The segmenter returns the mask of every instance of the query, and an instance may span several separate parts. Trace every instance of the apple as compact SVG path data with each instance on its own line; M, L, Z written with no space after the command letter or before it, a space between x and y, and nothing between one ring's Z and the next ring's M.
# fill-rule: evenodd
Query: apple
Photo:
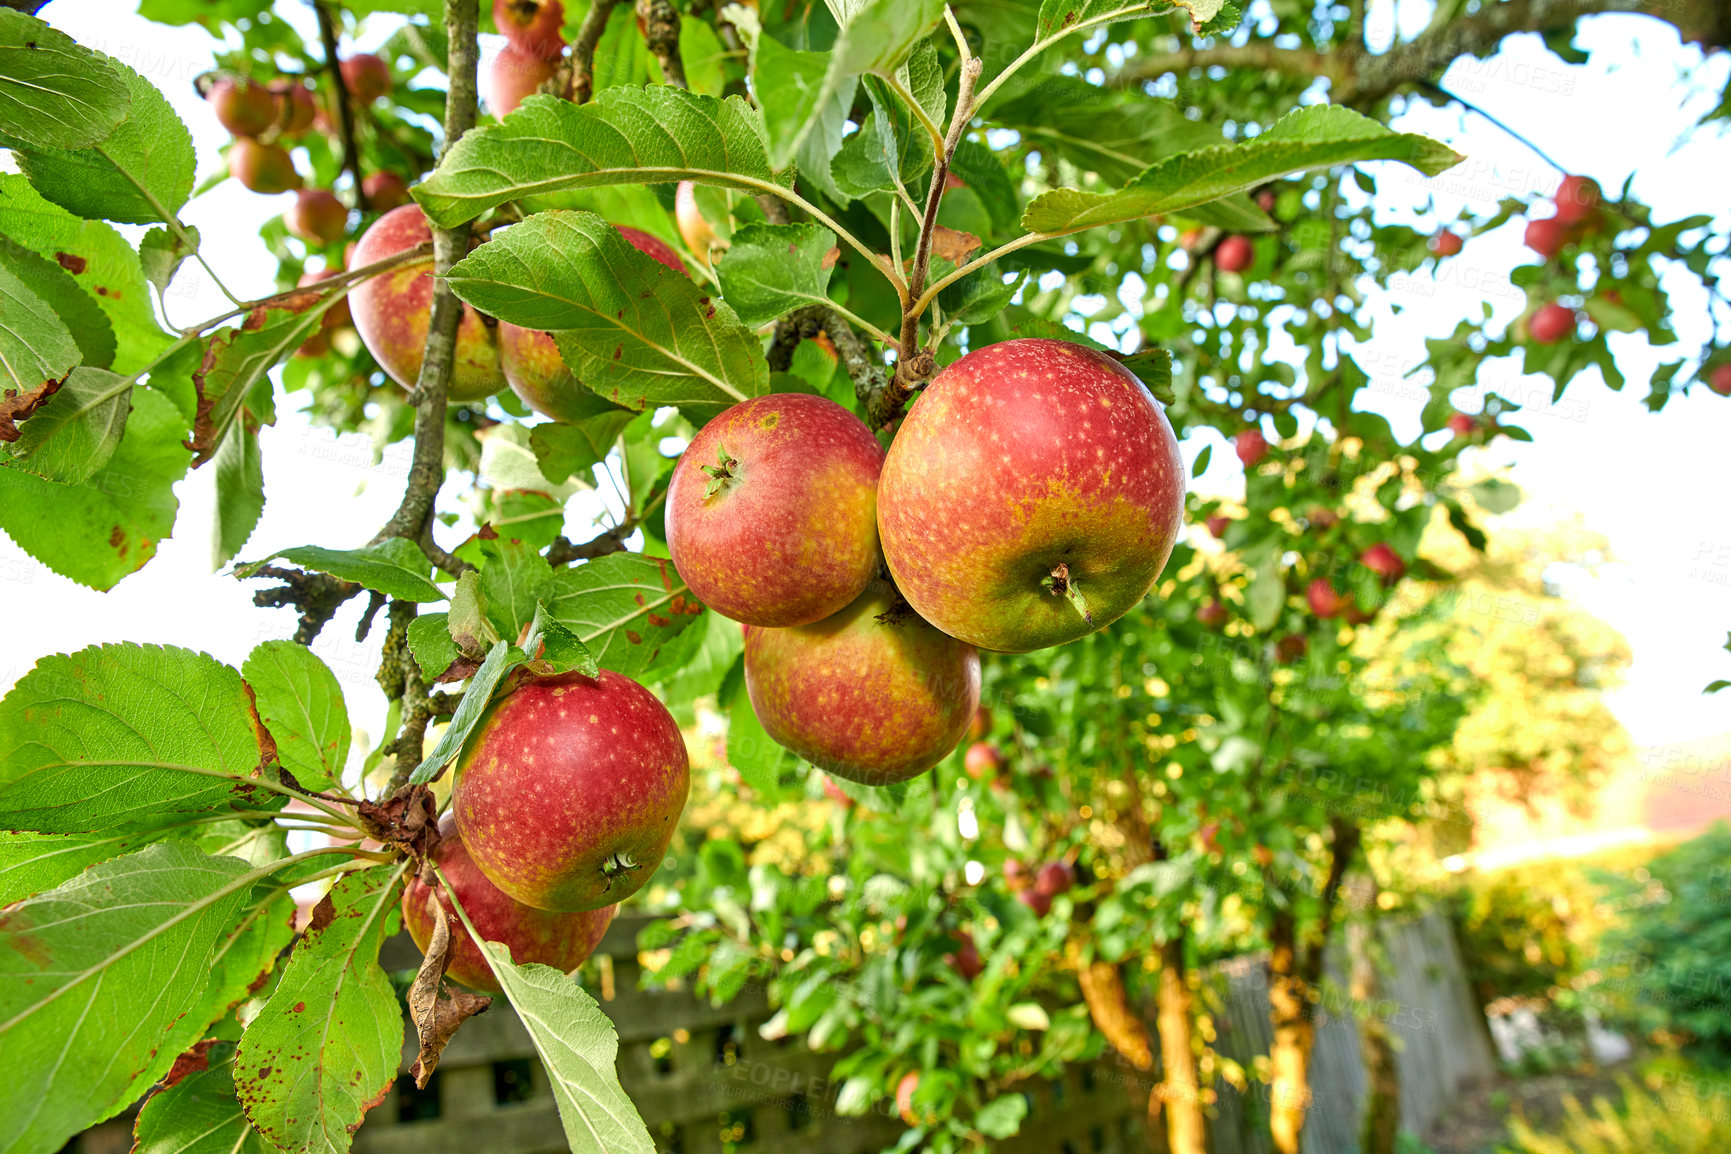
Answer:
M270 86L274 102L274 119L284 137L297 137L302 135L314 125L318 112L318 105L312 92L304 85L296 81L284 81Z
M1245 469L1250 469L1267 455L1269 445L1259 429L1253 427L1240 431L1235 437L1235 452Z
M1562 180L1553 198L1556 209L1554 219L1565 225L1574 225L1582 222L1590 215L1600 202L1601 194L1599 186L1590 178L1570 174Z
M1553 257L1560 251L1567 239L1567 226L1557 217L1529 220L1524 233L1524 241L1527 247L1544 257Z
M677 723L658 699L636 681L604 669L593 679L576 672L525 678L492 702L457 766L451 804L459 833L480 871L510 897L538 909L565 912L593 910L625 900L642 887L662 863L687 799L690 781L688 757Z
M1019 859L1012 858L1005 861L1002 868L1006 883L1012 893L1018 892L1032 884L1027 868Z
M493 115L502 120L519 106L525 98L536 93L543 82L553 77L557 70L557 64L507 44L492 59L486 73L483 96Z
M368 209L382 213L409 203L411 199L405 181L396 172L380 171L371 174L363 179L362 186Z
M1257 193L1255 202L1266 212L1273 212L1277 202L1277 194L1273 188L1267 188Z
M982 648L1023 653L1073 640L1113 623L1146 595L1164 568L1182 524L1185 466L1163 409L1136 377L1107 355L1060 339L1016 339L977 349L944 368L923 390L889 448L879 485L878 516L885 558L898 586L918 614L944 632Z
M1362 552L1358 560L1381 578L1385 585L1392 584L1405 574L1406 566L1404 562L1386 542L1377 542Z
M969 747L964 756L964 769L971 778L979 779L988 775L996 775L1006 765L1006 758L997 746L984 742L976 742Z
M1731 361L1715 367L1707 379L1707 383L1710 390L1722 396L1731 396Z
M1217 837L1220 827L1220 823L1216 821L1203 824L1198 828L1198 837L1205 852L1215 854L1222 852Z
M1310 582L1306 592L1307 603L1315 616L1325 619L1333 618L1341 613L1344 603L1343 598L1334 589L1327 577L1317 577Z
M246 79L222 79L213 84L205 96L220 124L237 138L254 137L264 132L277 122L277 104L269 90Z
M284 221L288 231L309 244L328 245L340 240L346 231L348 219L348 209L329 189L302 189L297 191L295 203L284 214Z
M393 86L388 64L378 56L368 53L359 53L342 60L339 65L339 70L350 95L362 105L369 105L390 92Z
M921 1076L919 1072L913 1071L904 1075L898 1083L895 1094L897 1110L903 1121L910 1126L918 1126L933 1119L929 1114L923 1121L915 1112L912 1100L920 1082Z
M245 187L252 191L264 194L277 194L299 187L302 182L288 153L276 145L261 144L249 137L240 137L229 147L227 161L230 173Z
M1029 908L1038 917L1044 917L1049 913L1052 903L1052 895L1042 892L1036 887L1030 887L1021 891L1015 895L1017 901Z
M349 299L345 296L325 312L321 322L321 329L326 331L337 328L348 326L353 323ZM339 266L333 265L318 273L306 272L298 280L297 287L306 288L326 279L339 275L344 270Z
M1205 627L1217 631L1223 627L1229 616L1228 610L1220 600L1214 599L1203 604L1196 612L1196 620Z
M608 905L595 910L570 913L549 912L520 903L496 887L475 864L448 812L440 822L441 839L432 857L481 939L508 945L514 964L543 963L569 975L589 957L612 921L618 906ZM450 895L439 886L439 900L446 910L451 938L448 977L475 990L501 997L504 993L479 946L458 917ZM433 890L413 875L402 898L403 921L418 948L425 952L432 937L435 919L427 911L427 900Z
M556 420L575 421L594 414L593 397L574 377L565 366L554 340L548 333L501 322L498 327L501 366L507 382L520 399L532 409ZM681 275L689 275L675 251L658 237L628 226L616 225L617 230L634 247Z
M1042 866L1035 876L1034 889L1051 898L1070 890L1075 882L1075 870L1067 861L1057 860Z
M989 735L993 729L994 721L991 711L983 705L976 710L969 727L968 738L973 741L978 741Z
M1251 241L1243 235L1234 234L1224 238L1214 250L1213 259L1217 268L1222 272L1238 273L1250 267L1254 260L1254 249Z
M1233 520L1223 514L1215 514L1206 518L1206 526L1210 533L1218 539L1223 539Z
M1470 436L1477 428L1477 421L1473 416L1462 413L1455 413L1448 418L1447 427L1459 436Z
M865 785L884 785L907 780L939 763L962 740L979 701L979 654L970 646L938 631L910 611L885 582L876 582L837 615L809 625L791 628L751 628L744 640L744 679L753 708L769 737L830 773Z
M698 599L728 618L755 626L790 627L816 623L850 606L876 576L880 557L876 518L876 488L885 453L860 418L827 398L801 393L775 393L749 400L725 410L702 428L676 465L667 492L666 539L673 563Z
M717 237L714 229L703 215L696 201L694 181L682 181L676 186L675 207L675 217L678 230L692 255L707 268L712 265L711 249L716 243Z
M1541 307L1529 320L1528 329L1531 339L1537 343L1547 345L1556 343L1575 331L1577 320L1575 311L1553 301Z
M546 61L557 62L563 55L566 46L561 30L564 17L561 0L493 0L493 17L499 31L517 52L534 56Z
M984 970L984 965L972 935L966 931L958 931L952 936L957 945L953 953L944 956L951 969L959 975L964 981L971 982Z
M1290 634L1278 639L1275 648L1275 658L1279 664L1291 664L1303 658L1308 650L1307 638L1301 634Z
M368 278L356 284L349 294L355 323L364 344L385 371L405 389L415 386L423 358L433 292L433 259L430 251L426 258ZM448 399L454 401L477 401L505 387L494 326L471 306L463 304ZM357 269L431 240L431 229L419 205L407 204L385 213L363 234L349 260L349 267Z
M1463 240L1459 235L1447 230L1443 230L1434 235L1429 242L1430 252L1439 257L1450 257L1458 254L1463 246Z

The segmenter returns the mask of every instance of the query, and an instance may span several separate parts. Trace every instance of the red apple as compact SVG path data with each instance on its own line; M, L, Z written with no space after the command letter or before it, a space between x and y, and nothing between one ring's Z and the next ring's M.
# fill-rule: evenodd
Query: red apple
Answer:
M1562 180L1553 199L1556 207L1555 219L1564 225L1574 225L1583 222L1599 204L1601 197L1600 189L1596 182L1587 177L1571 175Z
M1556 255L1561 249L1566 241L1567 227L1562 221L1554 217L1529 221L1524 232L1524 239L1526 246L1540 255L1548 258Z
M1731 361L1715 367L1707 379L1707 383L1710 390L1722 396L1731 396Z
M1206 628L1217 631L1223 627L1229 616L1228 610L1220 600L1214 599L1203 604L1196 612L1196 620Z
M1254 260L1254 249L1251 241L1245 236L1234 234L1223 238L1215 249L1213 255L1214 263L1220 271L1234 273L1241 272L1250 267Z
M1358 561L1380 577L1385 584L1392 584L1405 574L1406 566L1404 562L1386 542L1378 542L1362 552Z
M264 194L276 194L300 187L301 180L288 153L278 146L262 144L248 137L240 137L228 149L227 160L230 173L244 186L252 191Z
M1308 640L1303 634L1290 634L1278 639L1275 648L1275 658L1279 664L1291 664L1303 658L1308 650Z
M1002 868L1006 883L1012 894L1028 887L1032 880L1025 865L1018 859L1012 858L1005 861Z
M901 604L888 584L876 581L853 604L830 618L797 628L751 628L744 641L744 682L757 716L771 739L833 774L869 786L909 780L940 762L962 740L979 699L979 656L972 647L934 629Z
M1574 310L1554 302L1542 306L1529 320L1528 329L1532 340L1540 344L1553 344L1574 333L1578 319Z
M1016 900L1028 907L1038 917L1044 917L1049 913L1052 902L1052 895L1041 892L1037 887L1029 887L1016 894Z
M953 953L945 955L945 960L950 966L964 981L971 982L983 971L984 965L972 935L966 931L959 931L952 936L958 945Z
M673 717L648 690L627 677L604 669L596 680L574 673L526 678L491 704L456 769L451 807L467 850L486 877L512 898L539 909L568 912L593 910L624 900L641 888L661 865L689 793L689 767L685 745Z
M388 64L378 56L368 53L359 53L342 60L338 66L349 94L363 105L369 105L392 90L392 80Z
M219 123L236 137L254 137L264 132L277 122L277 105L269 90L246 79L228 79L224 78L212 85L206 95Z
M421 368L433 294L432 255L361 281L349 293L355 324L364 344L386 372L404 388L413 388ZM477 401L505 387L494 330L471 305L463 304L455 360L448 396L451 401ZM361 237L348 264L357 269L431 240L431 228L418 205L408 204L385 213Z
M1459 436L1469 436L1477 429L1477 420L1468 414L1460 413L1455 413L1448 418L1447 427Z
M1057 860L1046 864L1037 872L1033 888L1049 897L1054 897L1069 890L1075 884L1075 870L1067 861Z
M992 731L994 722L992 712L982 704L976 711L970 723L968 734L969 740L978 741L989 735Z
M1269 446L1259 429L1253 427L1240 431L1235 438L1235 451L1243 466L1247 470L1251 468L1266 456Z
M348 326L353 323L349 300L346 296L325 312L321 322L322 331ZM333 265L318 273L306 272L298 280L297 287L308 287L326 279L339 275L344 270L339 266Z
M556 420L575 421L594 414L592 393L577 382L564 363L554 340L548 333L501 322L498 327L501 365L506 379L517 396L532 409ZM675 251L658 237L628 226L615 225L619 232L631 245L681 275L689 275Z
M450 812L440 822L441 840L432 857L481 939L508 945L515 964L539 963L570 974L589 957L615 916L616 904L589 911L559 914L524 905L501 891L479 870L466 849ZM449 894L440 886L439 900L446 910L451 938L448 977L470 988L496 996L504 996L485 956L460 920ZM432 890L413 874L402 899L404 926L424 953L433 934L434 922L426 907Z
M1273 188L1266 188L1257 193L1255 202L1266 212L1272 212L1277 202L1277 194Z
M566 48L562 34L563 10L560 0L493 0L493 17L499 31L516 51L554 62L559 62Z
M284 214L284 221L288 231L309 244L328 245L340 240L347 228L348 208L328 189L303 189L297 191L297 200Z
M1333 618L1341 613L1343 606L1343 600L1326 577L1317 577L1311 581L1306 592L1307 603L1315 616L1325 619Z
M401 176L394 172L381 171L370 174L362 180L362 187L369 210L382 213L409 203L410 197L407 185Z
M879 523L887 565L915 611L945 633L986 649L1021 653L1074 640L1114 622L1144 597L1165 567L1182 522L1185 467L1163 409L1134 375L1105 354L1057 339L1018 339L980 348L944 368L921 393L890 446L879 485Z
M898 1083L895 1094L897 1110L903 1121L910 1126L922 1125L922 1120L915 1112L912 1101L922 1076L915 1070L904 1075Z
M1211 534L1218 539L1223 539L1233 520L1222 513L1209 516L1206 520L1206 526Z
M1443 230L1434 235L1429 242L1430 251L1438 257L1450 257L1458 254L1463 246L1463 240L1459 235L1447 230Z
M312 127L317 117L318 105L313 93L303 84L297 81L283 81L271 86L271 90L275 104L275 121L284 137L299 137Z
M486 72L483 93L486 103L493 115L501 120L518 108L524 99L536 93L543 82L553 77L558 65L507 44L492 59Z
M707 268L712 264L711 248L716 245L717 237L714 229L703 215L696 201L694 181L682 181L676 186L675 217L678 230L692 255Z
M976 742L969 747L964 756L964 769L970 777L978 779L988 775L996 775L1007 764L1004 755L997 746L983 742Z
M678 461L667 490L666 540L675 565L698 599L725 616L754 626L787 627L811 624L835 614L857 599L876 575L880 557L876 519L876 485L885 454L870 430L848 410L826 398L802 393L778 393L759 397L729 408L704 426Z

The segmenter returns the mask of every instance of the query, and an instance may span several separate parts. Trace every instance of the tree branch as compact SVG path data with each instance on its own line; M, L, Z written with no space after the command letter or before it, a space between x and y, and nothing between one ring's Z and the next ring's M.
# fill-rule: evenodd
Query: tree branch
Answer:
M587 103L593 95L593 74L594 54L599 41L605 31L611 12L618 0L595 0L581 23L571 49L571 79L570 98L577 104Z
M554 567L561 567L578 560L589 560L626 550L625 541L636 531L637 523L628 517L623 523L600 534L586 542L574 543L562 535L555 539L547 554L548 563Z
M661 66L664 81L667 85L683 89L689 88L679 47L680 15L668 0L636 0L636 14L643 24L646 44Z
M364 213L368 207L362 180L359 154L354 131L353 102L340 67L338 55L338 43L334 22L325 0L314 0L313 5L318 21L326 65L336 97L338 115L337 124L345 169L349 171L353 185L356 210Z
M1322 911L1305 946L1300 966L1300 976L1312 986L1320 979L1325 954L1339 906L1338 898L1342 881L1358 850L1362 837L1359 825L1348 819L1335 814L1330 819L1332 837L1330 863L1321 898Z
M793 352L801 340L825 333L835 347L840 363L854 385L856 400L869 425L875 429L888 422L906 398L905 393L892 402L893 391L890 376L882 363L848 321L834 309L820 304L805 306L779 320L767 358L772 371L787 371Z
M253 603L260 607L294 607L300 611L299 622L293 640L304 646L309 646L343 604L363 590L361 585L336 578L324 573L283 568L276 566L263 566L252 576L270 578L284 582L279 586L256 590L253 595Z

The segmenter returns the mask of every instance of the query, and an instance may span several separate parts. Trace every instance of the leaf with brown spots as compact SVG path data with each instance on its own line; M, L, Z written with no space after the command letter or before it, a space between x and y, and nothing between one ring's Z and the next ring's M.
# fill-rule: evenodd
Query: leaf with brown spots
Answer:
M307 292L275 299L271 308L254 308L239 328L225 329L212 338L201 367L192 375L198 399L192 435L187 447L195 452L194 469L212 458L224 435L240 414L249 391L272 368L285 360L318 329L324 313L337 299L329 295Z
M442 903L429 891L426 906L434 922L434 928L421 966L407 996L411 1017L416 1027L419 1040L419 1052L410 1074L418 1088L424 1089L437 1065L443 1050L457 1030L467 1019L486 1010L492 1003L491 997L469 993L444 984L442 979L449 962L450 932L449 922Z
M5 264L0 264L0 315L6 318L0 326L0 392L21 395L40 390L48 383L62 380L82 360L82 353L67 326L40 296Z
M616 553L555 574L552 596L545 603L549 615L585 645L601 667L634 677L653 666L696 618L701 609L670 561L629 553ZM685 612L672 613L673 601L679 600Z
M13 442L18 440L20 433L17 422L28 419L60 389L61 381L50 380L28 390L10 389L0 392L0 441Z
M133 1154L276 1154L268 1142L250 1125L235 1094L232 1065L234 1042L208 1043L208 1066L158 1090L145 1103L136 1121Z

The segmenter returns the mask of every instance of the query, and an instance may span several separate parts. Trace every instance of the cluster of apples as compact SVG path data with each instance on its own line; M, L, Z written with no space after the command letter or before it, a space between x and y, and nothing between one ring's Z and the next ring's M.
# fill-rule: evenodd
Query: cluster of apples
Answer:
M1597 226L1601 196L1599 186L1590 178L1572 175L1564 177L1552 201L1554 210L1551 216L1529 220L1524 230L1524 242L1528 248L1548 260L1554 257ZM1556 343L1575 332L1579 319L1577 311L1554 300L1543 304L1526 319L1526 333L1534 342L1547 345Z
M674 470L667 497L667 541L679 572L702 603L744 626L744 682L757 716L772 739L832 774L870 786L906 781L942 761L969 731L979 700L979 649L1023 653L1071 641L1115 621L1151 590L1173 547L1182 514L1184 473L1175 438L1160 406L1136 377L1105 354L1062 340L1017 339L977 349L941 370L917 399L886 451L858 416L828 399L801 393L773 394L734 405L702 427Z
M494 0L493 13L495 24L508 43L491 61L486 77L483 94L490 110L501 119L517 108L523 100L555 75L566 50L562 29L564 15L561 0Z
M675 720L651 692L628 677L603 669L595 679L576 673L523 677L493 701L455 770L450 808L440 823L441 838L431 857L481 939L509 945L514 963L542 963L570 973L590 955L614 916L618 904L641 888L662 862L688 798L690 772L686 747ZM429 899L443 903L452 934L448 977L483 992L501 993L488 962L457 916L449 893L422 878L409 885L402 900L405 924L419 948L427 950L436 923Z
M1034 912L1036 916L1043 917L1049 912L1053 899L1073 887L1076 881L1075 867L1064 859L1047 862L1031 872L1026 864L1017 859L1009 859L1004 863L1003 870L1006 883L1018 901Z

